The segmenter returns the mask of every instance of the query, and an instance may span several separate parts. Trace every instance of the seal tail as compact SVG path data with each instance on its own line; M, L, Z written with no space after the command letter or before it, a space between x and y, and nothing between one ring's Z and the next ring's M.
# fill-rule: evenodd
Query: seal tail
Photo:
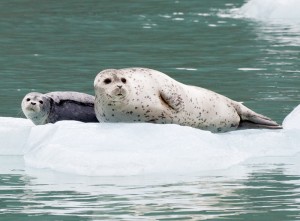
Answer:
M240 117L241 118L240 123L238 127L240 129L253 129L257 128L276 129L282 129L282 126L278 124L278 123L267 117L263 115L257 113L251 110L240 103L235 103L234 107L235 105L236 110Z

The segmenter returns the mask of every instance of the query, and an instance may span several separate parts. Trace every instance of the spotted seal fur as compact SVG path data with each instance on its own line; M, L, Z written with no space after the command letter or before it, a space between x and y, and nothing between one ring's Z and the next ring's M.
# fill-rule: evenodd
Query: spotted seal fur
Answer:
M76 92L52 92L44 94L36 92L31 92L26 95L23 99L21 105L23 112L27 118L31 120L34 124L38 125L42 125L48 123L54 123L58 121L65 120L75 120L85 122L98 122L94 110L94 96L82 93Z
M234 101L224 96L203 88L183 84L158 71L145 68L126 68L124 69L109 69L101 71L96 77L94 81L95 97L95 111L97 119L101 122L148 122L165 124L168 123L194 127L215 132L223 132L235 130L239 128L264 128L277 129L282 127L269 118L254 112L239 102Z

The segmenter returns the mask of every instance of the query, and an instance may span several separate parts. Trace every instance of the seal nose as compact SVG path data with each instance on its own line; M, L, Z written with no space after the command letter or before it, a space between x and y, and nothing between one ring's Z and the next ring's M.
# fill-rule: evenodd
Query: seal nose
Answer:
M37 104L35 102L31 102L32 106L33 105Z
M117 85L117 86L120 90L122 87L122 85Z

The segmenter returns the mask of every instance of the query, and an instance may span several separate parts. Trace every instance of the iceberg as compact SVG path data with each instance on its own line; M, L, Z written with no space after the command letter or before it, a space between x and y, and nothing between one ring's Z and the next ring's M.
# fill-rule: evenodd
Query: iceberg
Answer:
M184 174L223 169L239 164L251 158L274 156L292 156L300 152L300 105L284 119L282 130L273 130L259 129L235 131L227 133L217 134L189 127L174 125L164 125L145 123L85 123L73 121L62 121L52 124L35 126L28 119L0 117L0 155L15 155L22 156L26 167L49 169L54 171L87 176L125 176L155 174Z
M238 11L238 13L245 17L262 20L294 20L298 22L300 17L300 1L298 0L250 0L242 6Z

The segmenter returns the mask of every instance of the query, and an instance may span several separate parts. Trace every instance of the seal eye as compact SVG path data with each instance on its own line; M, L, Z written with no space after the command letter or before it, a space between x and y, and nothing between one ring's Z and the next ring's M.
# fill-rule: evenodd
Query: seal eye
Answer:
M27 98L26 100L27 102L30 101L30 98Z
M111 83L111 79L109 78L108 78L104 80L104 83L107 84Z
M41 104L43 104L43 101L41 100L38 102Z
M121 81L125 84L126 83L126 79L125 78L121 78Z

